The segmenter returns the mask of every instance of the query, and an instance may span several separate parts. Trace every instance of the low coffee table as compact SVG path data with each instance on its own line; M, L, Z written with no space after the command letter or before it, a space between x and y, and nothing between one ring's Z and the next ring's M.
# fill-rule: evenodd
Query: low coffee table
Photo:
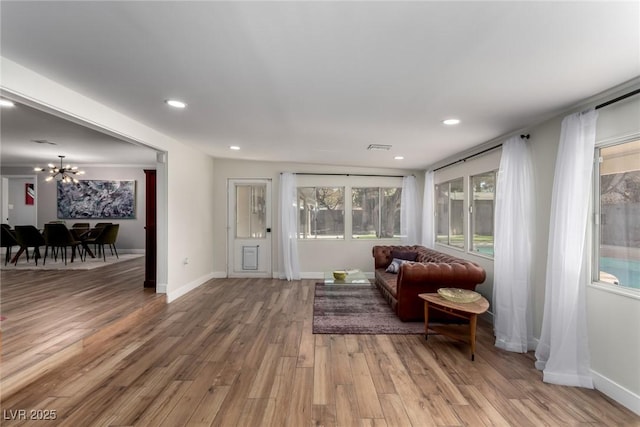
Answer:
M471 360L474 361L476 335L477 315L486 312L489 307L488 301L483 297L476 301L468 303L458 303L450 301L444 298L437 293L426 293L417 295L424 301L425 333L425 338L428 339L429 320L428 313L431 308L463 319L469 320L468 335L459 332L461 326L455 325L439 325L430 327L433 331L457 340L469 343L471 348Z
M333 271L325 272L324 275L324 284L370 284L369 280L364 273L359 270L347 270L348 272L347 276L342 280L336 280L333 276Z

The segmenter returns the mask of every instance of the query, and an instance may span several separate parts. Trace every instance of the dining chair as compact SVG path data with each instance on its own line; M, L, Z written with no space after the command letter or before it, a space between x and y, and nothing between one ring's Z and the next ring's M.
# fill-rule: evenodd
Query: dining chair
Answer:
M99 247L97 241L99 237L103 234L107 227L97 227L91 228L87 231L83 233L80 237L82 243L83 253L85 260L88 252L93 258L95 255L91 253L88 245L93 244L94 246L94 253L101 254L97 251Z
M1 247L5 248L5 264L6 266L11 258L12 246L18 246L18 243L13 232L10 227L6 224L2 224L0 240Z
M74 223L72 226L72 228L81 228L86 229L90 228L90 223L86 223L82 222L84 223Z
M73 262L77 251L81 260L83 260L82 253L80 249L81 242L74 237L66 225L57 223L50 223L45 224L44 237L46 245L43 265L45 264L50 247L55 261L57 261L58 253L60 255L66 266L67 264L67 246L72 248L71 262Z
M96 238L94 243L101 249L98 250L102 251L103 259L106 263L106 255L104 246L108 244L113 256L115 251L116 258L119 258L115 244L118 235L119 229L119 224L110 224L105 226L103 232Z
M28 249L31 247L34 248L34 253L33 257L37 266L38 260L41 257L39 249L40 246L45 246L45 241L43 236L35 226L31 225L15 225L15 236L16 240L20 246L20 249L15 258L15 263L17 266L18 259L21 253L25 250L27 258L27 263L29 260L29 253Z

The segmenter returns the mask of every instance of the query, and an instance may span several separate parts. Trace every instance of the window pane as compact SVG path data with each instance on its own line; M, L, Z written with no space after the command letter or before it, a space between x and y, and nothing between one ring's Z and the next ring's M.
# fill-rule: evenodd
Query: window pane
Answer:
M381 226L380 237L385 238L400 237L401 205L401 188L381 188L380 190L382 198L381 217Z
M449 186L449 182L436 186L436 199L437 219L436 242L444 244L449 244L449 192L448 190Z
M450 182L450 191L449 195L450 203L450 232L449 245L457 247L464 248L464 200L463 179L461 178Z
M602 161L600 165L600 250L599 254L600 280L622 286L640 289L640 140L601 149L600 154Z
M344 188L316 187L298 187L298 204L300 213L298 233L300 238L340 238L344 237Z
M380 197L378 188L352 188L352 233L354 238L377 238L378 234L380 218Z
M481 254L493 257L494 253L494 205L495 183L495 171L489 173L471 177L471 182L473 193L472 224L472 250Z
M256 238L263 239L266 235L266 210L265 206L266 194L266 185L262 184L256 185L236 185L236 238Z

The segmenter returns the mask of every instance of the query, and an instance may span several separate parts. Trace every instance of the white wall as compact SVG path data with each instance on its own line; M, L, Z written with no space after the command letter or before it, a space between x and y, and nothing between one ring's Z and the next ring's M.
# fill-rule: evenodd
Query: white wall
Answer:
M587 316L591 363L596 387L640 414L640 326L640 294L636 291L624 291L612 286L593 285L589 282L584 284L587 289ZM537 216L536 227L536 244L534 264L534 292L535 334L539 337L542 321L544 302L547 248L549 239L549 223L552 187L562 119L571 112L582 111L599 103L631 91L632 87L590 102L530 129L536 187ZM607 141L618 141L634 134L640 137L640 97L636 96L599 110L596 143Z
M28 182L33 184L36 189L36 180L33 178L11 177L8 179L7 198L8 220L1 221L12 226L19 225L37 225L37 206L35 200L33 205L27 205L25 198L25 186Z
M36 108L40 108L76 122L99 130L126 141L135 142L167 153L167 163L158 163L158 291L167 293L169 302L212 278L213 252L213 179L213 160L204 153L154 130L98 102L6 58L0 57L2 73L1 89L3 95ZM188 265L182 264L185 256L191 257Z
M589 338L591 353L591 368L595 375L594 380L597 387L632 409L640 415L640 354L640 291L621 289L617 286L588 284L587 289ZM599 110L596 140L596 144L632 139L640 140L640 94Z
M625 290L614 286L593 284L583 283L587 290L587 311L591 364L595 387L640 415L640 312L640 293L633 290ZM640 87L640 82L636 82L589 100L573 109L520 132L530 134L530 143L534 170L536 217L535 229L533 286L534 336L540 336L544 306L545 285L548 243L553 236L548 235L553 181L562 120L568 114L590 108ZM640 137L640 94L599 110L596 143L625 140L633 136ZM498 168L500 151L494 154L446 168L436 174L436 183L488 170L494 165ZM479 260L487 272L488 280L477 289L488 298L492 295L493 261ZM476 261L478 257L452 248L438 245L439 250ZM495 140L495 144L503 141Z
M146 194L145 179L143 167L89 167L84 169L86 173L82 176L82 180L136 180L136 217L132 219L99 219L85 220L64 219L69 227L76 222L88 222L92 226L99 222L111 222L120 224L116 247L120 253L143 253L145 248L145 236L144 232L146 208L145 203ZM56 182L45 182L46 174L38 174L36 178L37 221L32 224L43 229L45 223L59 219L57 215L57 187ZM2 169L2 175L13 175L23 173L29 168L21 168L7 167ZM24 187L21 192L24 193Z
M415 173L420 195L424 184L424 172L397 169L363 168L268 162L245 161L224 159L215 159L214 198L221 202L227 199L227 180L233 178L263 178L272 180L272 226L273 234L272 267L275 275L282 271L279 253L277 220L278 216L279 180L281 172L317 173L407 175ZM346 236L345 240L318 241L298 240L301 273L303 277L321 278L324 271L328 271L339 268L357 268L367 272L373 273L373 261L371 249L375 244L399 244L399 239L369 240L356 240ZM365 177L347 176L297 175L298 186L366 186L402 185L402 178ZM217 203L215 210L215 231L214 268L217 274L224 274L226 270L226 240L227 226L226 203ZM351 221L347 214L344 222Z

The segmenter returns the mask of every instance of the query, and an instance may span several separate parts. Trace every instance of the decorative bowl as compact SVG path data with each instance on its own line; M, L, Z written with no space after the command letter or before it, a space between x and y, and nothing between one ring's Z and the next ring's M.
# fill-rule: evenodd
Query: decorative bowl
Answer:
M343 280L346 278L347 274L347 272L343 270L335 270L337 271L333 271L333 276L335 280Z
M454 288L441 288L437 290L437 291L440 296L450 301L458 303L468 303L476 301L481 298L481 294L471 290Z

